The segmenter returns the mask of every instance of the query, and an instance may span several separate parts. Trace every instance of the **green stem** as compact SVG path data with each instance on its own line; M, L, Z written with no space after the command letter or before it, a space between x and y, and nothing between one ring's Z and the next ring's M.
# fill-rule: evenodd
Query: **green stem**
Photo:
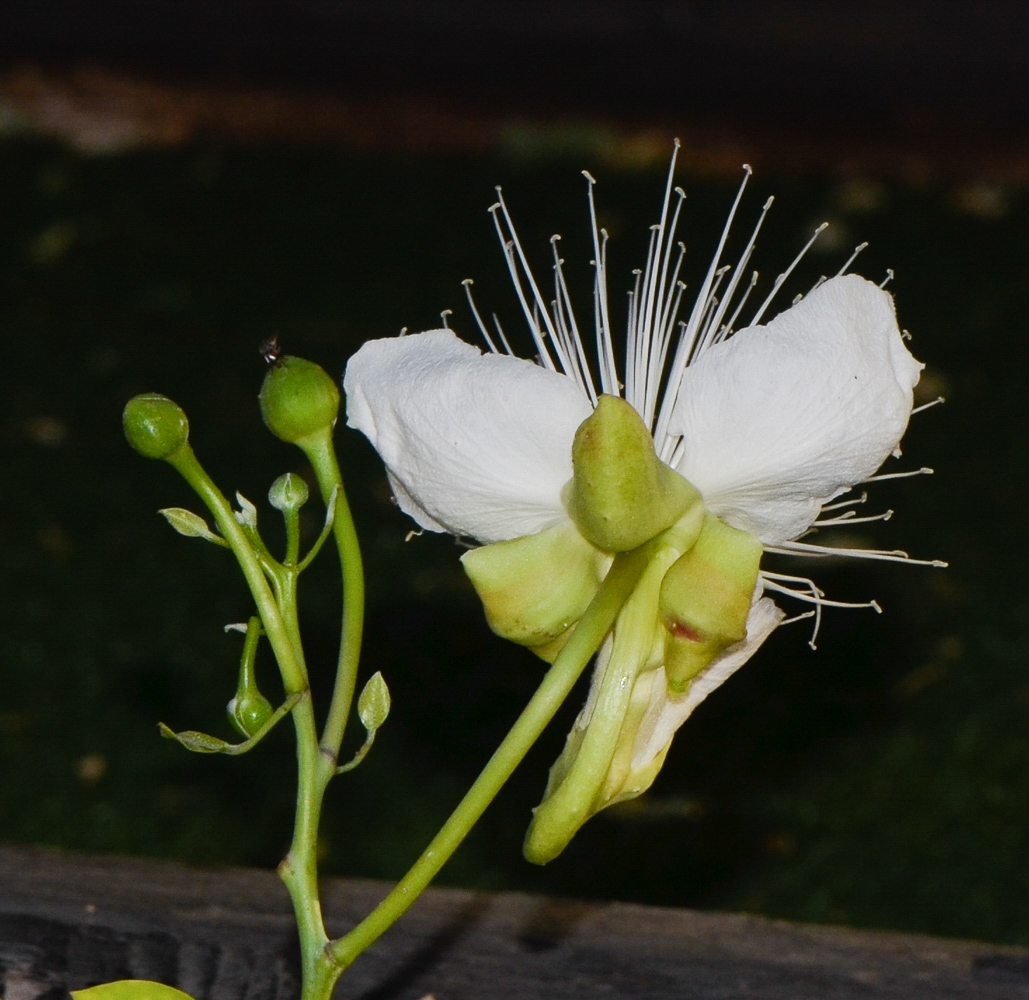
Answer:
M526 707L475 782L427 848L384 900L362 921L347 934L329 945L330 956L342 971L405 912L454 852L518 765L565 699L588 662L599 647L646 566L649 552L644 548L617 556L598 593Z
M316 746L298 738L298 796L293 842L278 870L293 899L301 945L303 969L302 1000L327 1000L342 969L329 952L321 914L317 882L317 838L322 805L327 785L337 772L337 761L356 683L364 619L364 581L362 560L357 536L332 443L331 430L298 443L314 469L323 501L335 505L332 528L339 554L343 578L341 642L333 694L321 740ZM295 626L295 590L289 590L293 612L287 616Z
M264 629L279 664L287 694L302 692L308 687L303 664L296 657L293 642L259 560L243 529L237 522L228 502L198 461L189 445L185 443L168 461L179 472L203 501L211 513L219 530L234 552L258 609Z
M314 714L310 697L301 697L292 710L297 739L298 769L297 807L293 843L280 868L280 874L290 893L300 936L305 994L308 983L321 982L327 936L324 929L318 893L316 860L318 822L324 788L334 771L335 761L328 762L320 752ZM282 610L272 593L258 557L224 497L198 462L187 443L168 460L201 497L236 556L259 611L263 626L279 665L287 695L306 694L308 687L296 617L295 590L291 585L284 587Z
M327 431L322 435L298 442L314 469L323 501L328 503L336 490L333 529L342 569L343 589L342 631L335 684L321 740L325 752L332 755L334 761L338 758L356 684L363 632L365 593L363 565L358 538L332 443L331 432Z

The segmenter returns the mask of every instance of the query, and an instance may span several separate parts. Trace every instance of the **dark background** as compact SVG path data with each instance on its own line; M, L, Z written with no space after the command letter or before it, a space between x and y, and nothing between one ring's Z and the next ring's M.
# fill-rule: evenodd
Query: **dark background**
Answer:
M153 512L160 506L198 506L168 469L134 456L120 437L120 409L134 392L161 390L187 408L197 452L223 488L261 502L274 476L303 463L262 429L255 400L263 371L256 346L270 335L337 374L363 340L436 325L442 308L472 338L459 281L473 276L481 302L518 322L486 210L501 182L542 274L551 232L560 231L578 293L589 291L584 167L598 177L602 222L612 231L612 303L642 260L673 136L681 136L691 281L703 271L746 160L757 168L747 219L771 192L778 196L755 265L775 275L823 218L833 224L783 300L839 267L857 241L872 241L857 270L878 281L891 266L901 321L926 367L922 397L949 402L913 419L903 460L938 474L875 486L872 503L899 513L846 540L951 560L949 571L857 562L803 565L833 598L880 600L885 612L828 611L816 654L803 623L784 629L682 729L653 792L591 821L559 860L538 870L520 860L521 835L582 695L574 698L442 876L445 882L763 912L773 916L1029 942L1027 594L1024 533L1026 320L1029 291L1024 5L944 3L425 3L6 4L0 12L0 314L4 343L0 528L0 812L8 841L274 866L289 839L293 777L288 727L243 759L198 758L156 737L156 721L225 734L239 641L220 627L250 614L241 582L224 552L174 535ZM393 508L379 461L361 438L341 427L337 436L368 564L370 600L365 672L384 671L395 709L366 764L331 790L322 860L326 873L397 877L430 837L532 692L541 664L490 635L447 537L404 538L412 525ZM304 579L304 632L321 687L333 658L338 597L329 558ZM261 661L262 685L275 692L271 663Z

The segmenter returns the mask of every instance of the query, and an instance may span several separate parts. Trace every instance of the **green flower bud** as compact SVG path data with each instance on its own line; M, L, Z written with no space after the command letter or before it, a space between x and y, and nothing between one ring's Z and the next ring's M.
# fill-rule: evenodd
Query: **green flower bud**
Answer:
M266 374L259 396L262 415L267 427L279 438L290 443L298 443L320 433L331 431L337 419L341 394L334 380L317 364L295 356L285 356L278 360Z
M293 473L286 473L275 480L269 491L268 497L270 505L281 511L296 511L306 503L309 497L309 489L302 477Z
M126 438L133 449L147 458L167 460L188 442L189 426L185 413L176 403L161 394L149 393L134 397L126 404L123 414L123 425Z
M244 628L245 637L235 696L229 702L226 709L229 721L238 732L246 738L253 736L261 729L273 712L272 706L258 689L254 669L258 644L262 631L260 620L257 616L252 616ZM240 626L229 626L235 631Z
M460 561L482 601L489 625L499 636L531 648L545 660L552 663L561 647L567 631L582 615L599 588L608 560L583 539L572 523L566 522L534 534L483 546L466 552Z
M239 691L229 702L226 708L228 719L235 729L245 738L252 737L261 729L273 712L271 704L256 688L246 691Z
M691 507L701 503L700 494L689 482L657 458L649 431L633 407L618 397L602 394L593 413L577 430L572 448L573 478L565 489L564 504L583 537L602 551L616 553L637 548L671 526Z
M713 515L706 513L703 528L694 546L677 559L665 575L660 594L660 610L665 629L665 664L669 694L684 693L693 677L725 649L746 638L746 623L756 582L762 549L761 543L749 533L731 527Z

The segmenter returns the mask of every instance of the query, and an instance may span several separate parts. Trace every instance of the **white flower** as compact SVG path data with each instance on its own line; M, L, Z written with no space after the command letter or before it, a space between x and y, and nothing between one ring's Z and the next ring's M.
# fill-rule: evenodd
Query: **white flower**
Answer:
M684 286L677 280L683 256L673 240L683 196L673 185L670 170L660 222L653 230L646 268L638 273L630 304L624 364L616 361L606 293L606 234L598 230L588 174L595 257L595 345L588 350L581 338L554 243L554 298L545 301L528 267L503 199L492 209L508 265L538 352L538 363L513 357L499 324L491 337L470 302L489 350L484 354L446 329L366 343L350 360L345 377L348 423L366 434L384 460L397 502L422 528L453 533L486 544L515 539L569 523L561 492L572 477L572 444L577 428L589 417L600 393L624 395L652 433L657 455L700 491L706 511L759 539L767 550L800 554L825 551L800 540L830 501L870 478L898 445L912 411L913 390L922 367L904 346L889 292L844 269L767 322L760 322L793 263L744 327L738 319L756 279L742 280L764 212L734 269L722 266L722 256L742 185L709 270L676 339ZM679 698L667 692L660 660L647 646L635 671L631 757L622 762L627 779L610 780L597 808L645 789L660 766L672 735L698 703L744 662L785 617L761 589L791 593L820 607L827 602L811 581L762 571L742 640L718 655ZM611 642L599 656L592 694L570 739L570 750L589 724L611 656ZM850 553L905 560L904 553L846 551ZM587 352L595 352L598 379L592 377ZM857 520L851 509L828 520ZM560 762L549 789L568 770Z

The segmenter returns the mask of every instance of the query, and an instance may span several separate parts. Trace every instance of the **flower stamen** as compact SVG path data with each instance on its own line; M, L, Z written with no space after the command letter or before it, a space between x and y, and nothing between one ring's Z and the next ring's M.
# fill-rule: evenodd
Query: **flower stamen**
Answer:
M822 558L843 556L930 566L937 568L945 568L949 565L946 561L917 559L902 550L882 550L826 546L794 540L775 545L766 545L764 551L800 557Z
M815 231L804 246L785 271L776 277L772 289L748 325L752 327L759 325L761 319L782 286L824 230L829 226L829 222L823 222Z
M922 475L929 475L934 474L934 469L927 467L923 467L919 469L902 472L876 475L862 481L864 483L870 483L893 479L905 478Z
M870 608L881 614L883 610L876 600L865 602L845 602L826 599L823 592L811 579L762 571L760 575L764 588L816 605L813 611L786 621L794 621L814 615L815 620L812 635L808 642L809 647L813 650L817 649L816 642L821 623L821 608L827 606L853 609ZM801 590L785 586L786 582L804 585Z
M845 274L861 252L870 245L867 241L856 246L851 255L838 271L835 277L839 277ZM816 285L815 288L827 279L823 276Z
M912 415L922 412L937 405L945 402L945 398L942 395L931 401L916 407L912 410Z
M884 512L876 515L861 517L856 517L856 511L850 510L834 518L826 520L817 520L813 522L812 527L822 527L838 525L850 525L880 521L887 521L891 519L894 513L893 509L889 509Z
M498 354L500 353L485 326L482 320L474 301L471 290L471 285L475 282L470 277L462 281L467 300L477 325L491 353Z

